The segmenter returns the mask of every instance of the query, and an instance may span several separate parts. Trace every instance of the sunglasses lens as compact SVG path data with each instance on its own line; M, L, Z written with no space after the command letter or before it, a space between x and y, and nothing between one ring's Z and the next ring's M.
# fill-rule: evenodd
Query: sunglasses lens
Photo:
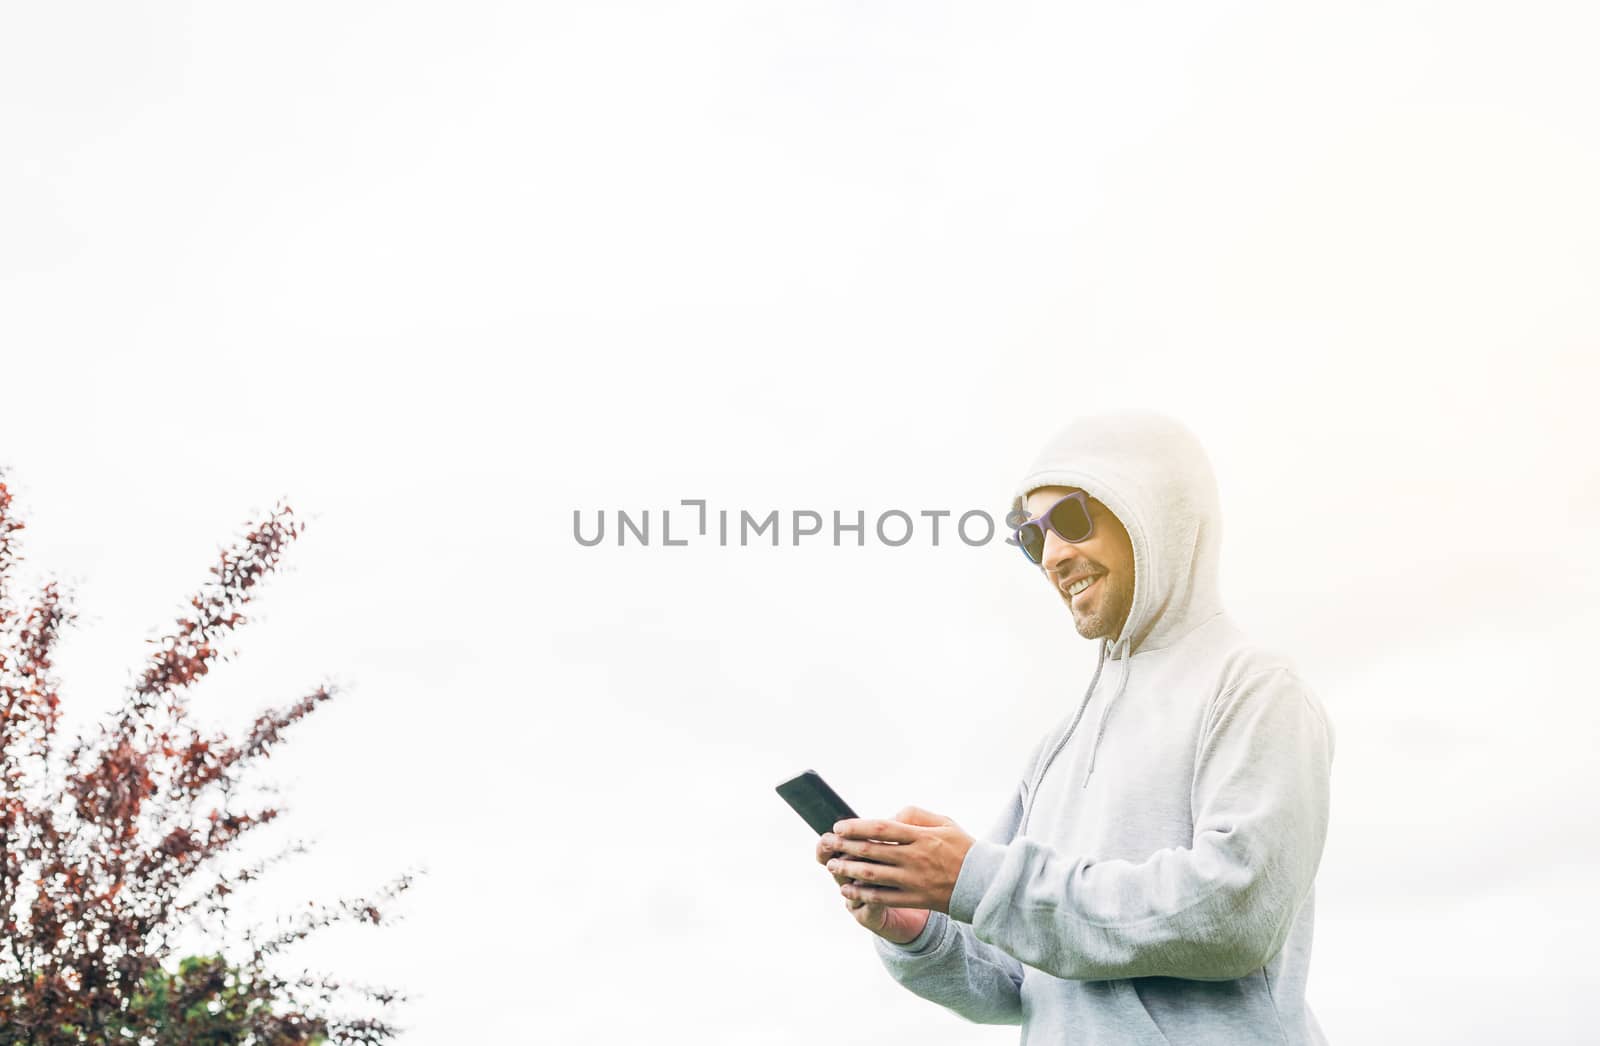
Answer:
M1028 523L1019 528L1016 533L1018 543L1029 560L1037 564L1041 561L1044 544L1044 533L1037 523Z
M1052 528L1068 542L1078 542L1087 538L1091 530L1091 519L1080 499L1073 498L1061 502L1051 510L1049 521Z

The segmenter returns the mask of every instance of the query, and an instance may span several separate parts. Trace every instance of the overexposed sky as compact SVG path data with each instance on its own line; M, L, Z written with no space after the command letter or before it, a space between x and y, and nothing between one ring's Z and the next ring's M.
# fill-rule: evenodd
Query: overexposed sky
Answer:
M1035 741L1086 684L1094 656L1053 596L1007 546L580 547L571 513L665 508L702 497L713 511L1004 510L1011 487L1046 436L1075 412L1138 404L1180 416L1209 447L1223 492L1225 600L1244 625L1298 660L1337 729L1332 828L1320 876L1309 1001L1334 1043L1589 1042L1597 864L1594 684L1581 657L1600 624L1595 390L1600 387L1600 73L1591 57L1599 20L1584 3L962 5L918 3L11 5L0 21L0 444L34 573L70 582L82 617L57 660L74 725L106 710L230 538L283 495L310 523L225 664L193 696L200 715L234 727L330 678L346 686L271 761L289 810L276 837L316 843L256 891L264 913L368 890L411 866L428 868L389 926L334 932L303 947L306 965L413 991L403 1046L464 1042L1005 1043L1016 1029L974 1027L894 985L811 855L812 837L771 788L813 766L869 816L914 803L986 829Z

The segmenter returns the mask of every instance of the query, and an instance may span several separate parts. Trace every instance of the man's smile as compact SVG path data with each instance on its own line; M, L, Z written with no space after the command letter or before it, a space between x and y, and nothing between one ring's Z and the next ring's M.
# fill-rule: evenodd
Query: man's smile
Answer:
M1081 575L1072 579L1064 579L1059 586L1062 593L1071 601L1095 584L1103 574L1091 574Z

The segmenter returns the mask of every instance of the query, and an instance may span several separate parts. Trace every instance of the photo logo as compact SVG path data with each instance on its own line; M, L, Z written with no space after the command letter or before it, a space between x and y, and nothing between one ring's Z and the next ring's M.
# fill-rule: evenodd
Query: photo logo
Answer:
M871 516L864 508L851 511L804 509L753 511L746 509L709 509L706 499L682 499L677 508L654 510L573 510L573 537L580 546L655 546L680 547L695 544L735 547L819 544L866 546L870 542L890 547L960 545L979 547L991 544L999 532L994 518L985 510L973 509L958 513L948 509L888 509ZM1023 519L1015 509L1006 518L1008 530ZM1006 544L1016 545L1014 536L1004 536Z

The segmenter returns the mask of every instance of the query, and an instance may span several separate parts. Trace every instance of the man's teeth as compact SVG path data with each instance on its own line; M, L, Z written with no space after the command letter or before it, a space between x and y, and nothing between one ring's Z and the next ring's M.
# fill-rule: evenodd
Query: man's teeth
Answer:
M1097 575L1081 579L1068 589L1069 596L1075 596L1085 589L1097 579Z

